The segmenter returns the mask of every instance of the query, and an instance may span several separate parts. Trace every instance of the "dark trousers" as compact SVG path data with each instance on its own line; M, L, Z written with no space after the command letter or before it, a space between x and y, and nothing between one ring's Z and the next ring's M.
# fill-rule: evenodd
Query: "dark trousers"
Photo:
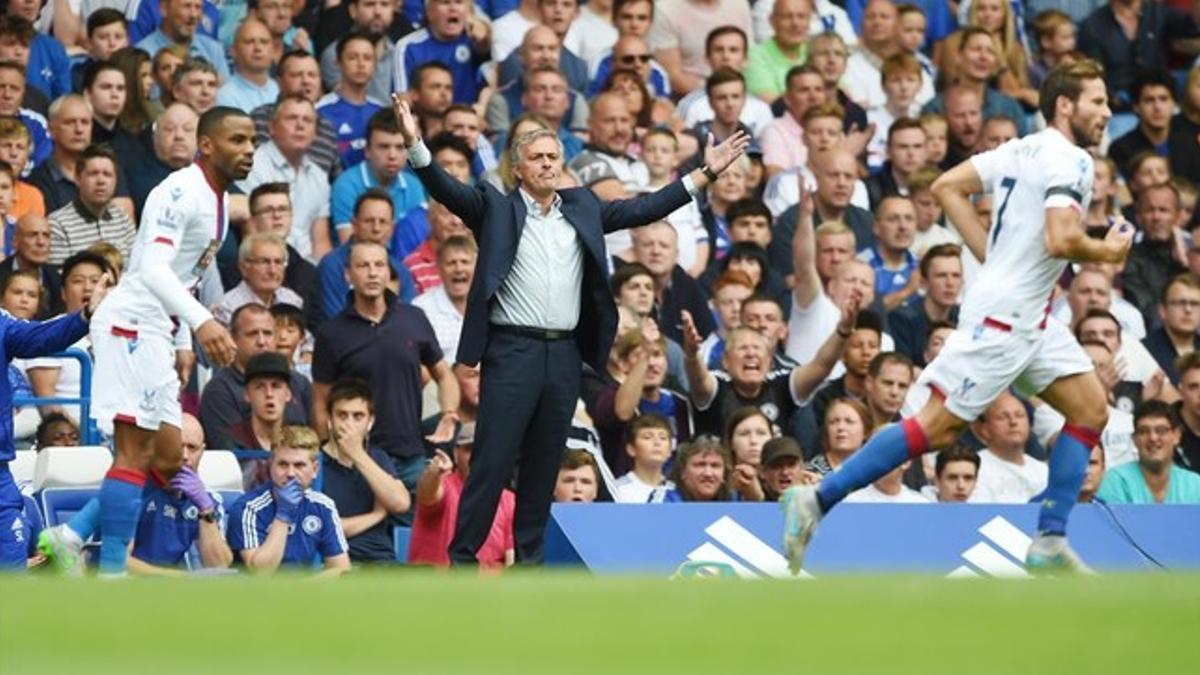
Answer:
M501 493L517 467L518 477L513 531L517 561L526 564L542 563L544 535L559 467L579 393L582 363L574 339L550 341L492 330L482 361L480 402L469 474L460 501L455 533L448 552L453 564L477 565L476 554L489 535Z

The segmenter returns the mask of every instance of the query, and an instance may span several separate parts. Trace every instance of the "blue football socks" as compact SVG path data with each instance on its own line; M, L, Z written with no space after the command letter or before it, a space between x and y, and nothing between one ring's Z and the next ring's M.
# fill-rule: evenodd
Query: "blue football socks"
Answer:
M817 490L817 496L823 511L827 512L851 492L872 483L902 464L911 457L919 456L928 450L928 442L920 425L915 418L909 418L882 430L835 471L825 476Z
M1100 432L1081 426L1066 423L1050 452L1048 482L1038 519L1038 533L1044 535L1065 535L1068 516L1078 498L1079 492L1085 479L1091 451L1099 442Z
M142 493L146 478L145 472L131 469L113 468L108 473L101 486L98 502L101 510L100 520L102 537L99 565L100 575L121 575L125 573L128 547L135 534L142 501Z

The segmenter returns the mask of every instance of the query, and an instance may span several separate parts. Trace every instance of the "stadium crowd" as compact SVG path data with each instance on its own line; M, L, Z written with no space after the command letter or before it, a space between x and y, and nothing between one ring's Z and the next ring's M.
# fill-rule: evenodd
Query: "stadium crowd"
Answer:
M175 360L183 385L185 470L145 500L130 569L170 574L195 545L197 566L269 570L322 558L329 569L394 560L393 525L412 528L408 562L444 565L471 459L481 372L455 359L479 249L468 225L430 196L412 169L390 98L397 91L411 103L434 162L462 182L516 188L509 148L522 134L544 127L559 136L567 165L562 187L587 187L605 201L651 191L699 166L704 145L743 130L754 137L746 155L666 220L606 236L611 289L621 317L605 371L586 368L554 499L635 503L776 500L786 488L834 472L878 428L917 410L932 392L912 385L954 328L959 302L979 266L930 190L940 173L972 155L1043 127L1037 86L1055 65L1091 57L1103 65L1114 117L1096 156L1094 194L1083 220L1094 237L1127 220L1139 233L1125 265L1072 265L1045 311L1069 326L1094 362L1109 396L1109 417L1079 500L1115 503L1200 503L1200 188L1200 3L1187 0L656 0L177 0L9 0L0 19L0 212L5 226L0 307L18 319L44 319L83 308L104 274L119 278L150 190L196 156L198 115L220 104L251 114L258 134L253 169L229 200L230 230L197 292L238 345L234 363L218 369L182 341ZM848 498L860 502L1029 502L1046 488L1046 456L1063 419L1036 397L998 398L957 445L896 471ZM78 406L25 404L10 411L17 447L77 446L83 425ZM81 368L73 359L15 359L7 379L15 396L80 397ZM205 449L270 450L269 458L243 460L243 497L223 504L194 477ZM506 491L479 561L490 567L513 563L514 495ZM1006 194L977 195L979 214L1004 213ZM36 506L29 505L30 564L38 564ZM452 427L448 444L427 440Z

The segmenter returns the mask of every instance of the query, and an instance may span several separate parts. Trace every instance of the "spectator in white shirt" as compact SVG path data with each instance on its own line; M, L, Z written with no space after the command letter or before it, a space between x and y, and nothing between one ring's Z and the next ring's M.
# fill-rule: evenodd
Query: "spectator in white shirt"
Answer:
M442 351L450 361L454 362L461 331L467 297L473 280L475 265L478 255L478 248L471 234L451 236L441 243L437 252L438 274L442 283L416 297L412 304L424 311L436 335Z
M904 473L911 466L911 460L905 462L872 484L851 493L846 497L845 501L853 503L927 504L929 500L916 491L904 485L902 481Z
M589 0L580 9L564 40L564 46L588 63L610 51L618 38L618 32L613 23L613 0Z
M672 434L670 422L659 415L651 413L636 417L630 422L627 429L626 452L633 458L633 469L616 479L614 500L623 503L646 503L656 488L663 487L670 489L675 486L665 479L664 467L672 455Z
M284 286L284 277L289 255L284 240L272 233L261 232L248 235L242 239L238 252L238 264L242 279L238 286L225 293L220 302L212 308L214 318L227 327L234 312L242 306L253 302L268 308L281 302L303 309L303 299L294 291Z
M955 445L936 454L934 491L938 502L967 502L974 490L978 477L981 462L976 451L963 445Z
M743 73L748 64L748 38L741 29L734 26L721 26L711 31L706 39L705 55L711 69L715 72L722 68L729 68ZM699 87L686 95L678 102L677 113L688 129L713 118L714 113L708 97L707 87ZM769 104L754 95L747 95L739 119L757 138L774 118Z
M1025 454L1025 448L1030 436L1030 422L1024 404L1009 392L1001 394L972 426L973 433L988 446L979 452L980 466L977 486L969 501L981 503L1025 503L1046 489L1049 469L1045 463Z

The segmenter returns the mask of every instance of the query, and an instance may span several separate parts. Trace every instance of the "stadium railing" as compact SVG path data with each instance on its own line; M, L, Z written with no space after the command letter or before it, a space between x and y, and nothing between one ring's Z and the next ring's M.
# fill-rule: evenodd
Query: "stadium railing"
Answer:
M97 425L90 415L90 396L81 392L91 392L92 376L92 364L91 357L81 349L73 348L49 356L52 358L70 358L80 362L80 387L81 395L77 397L36 397L19 396L12 399L12 406L16 408L32 405L78 405L80 409L79 419L81 420L80 439L81 445L99 445L101 439Z

